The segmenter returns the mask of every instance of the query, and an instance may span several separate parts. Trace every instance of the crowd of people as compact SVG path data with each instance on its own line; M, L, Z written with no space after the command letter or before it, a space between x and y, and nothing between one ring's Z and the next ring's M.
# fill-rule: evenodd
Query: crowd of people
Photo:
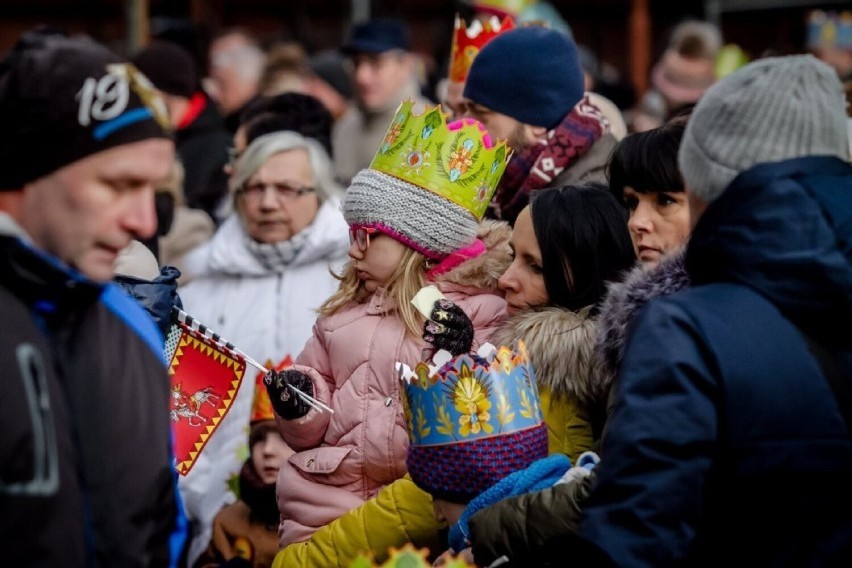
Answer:
M807 53L733 59L717 27L705 21L683 21L650 73L651 89L628 109L607 98L598 63L546 1L515 11L484 1L471 21L456 18L446 78L434 92L426 91L408 27L399 19L377 18L354 24L339 49L310 54L294 43L266 50L247 29L227 29L210 41L206 70L186 47L162 37L124 58L90 38L43 27L23 34L0 62L0 120L11 133L0 141L0 300L4 309L0 348L0 535L5 557L14 566L345 567L364 555L379 564L407 544L437 566L453 561L479 566L646 566L705 565L848 566L852 560L852 171L847 98L852 56L852 16L818 13L809 21ZM187 472L177 473L168 362L163 353L176 306L270 368L236 388Z

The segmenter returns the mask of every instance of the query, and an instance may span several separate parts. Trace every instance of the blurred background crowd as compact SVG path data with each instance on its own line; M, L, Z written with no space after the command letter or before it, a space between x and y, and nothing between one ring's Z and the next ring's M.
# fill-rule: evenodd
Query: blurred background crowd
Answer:
M631 219L626 229L617 202L596 186L590 195L609 199L610 222L620 230L619 254L579 243L576 249L616 262L574 303L560 303L549 282L547 269L529 262L537 287L526 289L510 267L480 286L509 307L494 310L502 319L524 309L555 307L590 322L604 296L604 285L638 261L653 265L686 242L690 229L687 187L677 170L678 146L692 108L715 83L752 61L809 52L817 57L783 58L776 82L702 117L693 130L719 146L730 175L764 161L824 155L847 158L851 120L844 121L837 77L852 100L852 11L848 3L783 0L479 0L239 0L4 0L0 5L0 60L27 31L39 26L89 36L133 63L143 74L141 92L158 91L164 102L158 134L173 130L177 161L169 160L169 177L154 184L156 216L133 234L143 240L122 248L115 265L116 279L154 314L166 336L172 306L179 306L271 365L298 355L297 364L320 366L309 358L328 358L341 378L366 360L321 352L316 312L329 319L346 305L374 309L365 299L403 273L435 280L506 241L477 226L483 216L515 226L511 257L526 260L523 245L532 233L532 215L552 214L567 226L587 221L569 217L579 205L526 207L538 189L606 182ZM260 461L301 465L288 440L276 438L271 414L256 420L254 393L244 387L179 489L191 525L192 541L183 554L187 565L206 567L235 554L221 534L233 515L261 526L256 566L264 565L282 548L279 565L292 565L293 547L346 513L381 502L341 498L327 487L302 491L292 465L281 471ZM513 155L494 177L507 149L490 163L490 179L461 205L427 185L409 187L430 155L426 145L401 149L409 134L426 141L446 118L453 132L463 127L462 117L477 119L490 139L503 140ZM7 126L23 140L31 121L57 141L75 147L30 97L3 100ZM112 119L103 108L114 93L90 83L66 96L81 107L73 117L87 128L89 116ZM312 524L285 508L314 492L347 505ZM22 64L13 77L49 98L53 89L70 85ZM817 66L829 92L799 96L810 80L790 78L783 65ZM467 146L453 150L452 183L481 155ZM583 256L553 262L559 277L582 282ZM363 266L368 252L392 246L378 278ZM276 414L293 425L310 411L295 397ZM430 110L414 128L397 109L401 101L411 116L440 102L448 116ZM379 412L398 415L393 396L377 397L379 423L390 424ZM420 328L402 317L399 339L379 339L396 346ZM326 383L297 370L296 393ZM695 157L683 172L702 182L703 163ZM389 370L394 362L418 357L414 349L374 365ZM405 176L393 177L399 158L373 158L378 154L404 155ZM426 325L423 340L430 343L447 330ZM478 56L477 36L500 36ZM6 183L19 199L31 179ZM477 289L471 281L456 275L446 285ZM491 327L492 321L470 323L467 352L475 329ZM400 476L376 481L370 498ZM399 313L412 312L406 294L400 293ZM787 204L793 228L798 222L796 207ZM276 533L279 509L289 524ZM728 144L743 133L748 146ZM770 156L778 140L790 145ZM236 492L245 503L233 509ZM273 401L290 401L283 391ZM305 457L304 472L316 461Z
M766 56L816 51L846 78L852 71L852 15L840 13L835 20L839 27L825 27L826 13L840 12L848 2L818 2L802 0L686 0L675 3L646 0L408 0L321 0L273 2L269 0L94 0L83 3L60 0L4 0L0 6L0 54L10 48L20 33L38 23L57 25L73 33L85 32L121 55L131 56L157 37L177 42L191 52L206 90L228 116L257 90L269 94L290 90L308 92L326 102L335 117L341 116L354 93L346 70L351 62L338 58L353 23L379 17L396 17L409 26L411 53L416 56L416 73L425 97L440 102L442 81L446 78L455 13L468 21L478 12L505 13L528 20L541 19L571 34L581 49L590 87L613 101L624 113L639 109L658 113L667 98L690 98L689 89L711 76L728 71L740 61ZM686 19L700 19L712 24L712 29L677 34L677 25ZM232 91L225 74L228 66L239 66L246 78L239 91ZM626 115L628 128L645 129L644 112L635 128L632 114ZM664 82L669 92L646 95Z

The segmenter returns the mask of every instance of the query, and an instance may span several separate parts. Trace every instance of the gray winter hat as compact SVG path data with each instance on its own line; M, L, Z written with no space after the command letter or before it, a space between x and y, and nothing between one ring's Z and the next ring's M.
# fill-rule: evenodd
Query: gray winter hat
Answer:
M342 207L345 219L351 226L371 226L431 258L441 259L449 254L472 244L476 239L478 222L471 213L464 208L430 191L387 174L371 169L363 169L354 177L344 197Z
M737 175L757 164L813 155L827 155L849 160L846 105L842 86L834 69L810 55L797 55L757 60L728 75L708 90L699 101L689 119L679 151L678 163L689 191L707 204L720 196Z

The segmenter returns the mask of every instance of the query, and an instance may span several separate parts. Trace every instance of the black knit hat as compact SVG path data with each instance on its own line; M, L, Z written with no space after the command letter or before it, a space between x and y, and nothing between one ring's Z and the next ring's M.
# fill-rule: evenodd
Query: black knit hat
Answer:
M309 61L309 66L312 72L324 81L343 97L350 100L353 96L353 92L352 77L348 72L345 65L345 60L341 53L335 50L326 50L313 55Z
M0 138L0 154L3 158L3 166L0 170L0 190L17 190L27 183L83 158L113 147L152 138L170 138L169 122L165 106L148 81L134 66L87 37L70 38L60 34L36 31L23 35L6 58L0 64L0 121L10 134Z
M193 57L187 50L173 42L163 41L154 41L132 58L132 62L142 73L146 75L156 88L166 93L186 98L190 98L199 88L197 68Z
M249 145L253 140L271 132L286 131L294 131L307 138L312 138L321 144L328 154L332 157L331 133L333 122L332 116L319 100L311 96L293 92L288 92L277 95L256 98L247 105L240 118L240 124L246 128L246 141Z

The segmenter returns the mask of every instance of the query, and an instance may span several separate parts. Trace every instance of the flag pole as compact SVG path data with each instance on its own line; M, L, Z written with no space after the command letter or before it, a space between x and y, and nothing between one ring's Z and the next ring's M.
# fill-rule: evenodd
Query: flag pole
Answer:
M271 371L248 355L217 333L205 325L201 323L190 315L176 306L173 306L173 310L176 315L179 322L191 329L200 333L205 337L229 351L244 359L249 364L266 375L270 375ZM308 405L320 411L324 410L333 414L334 410L325 404L313 397L305 393L289 383L285 383L288 387Z

